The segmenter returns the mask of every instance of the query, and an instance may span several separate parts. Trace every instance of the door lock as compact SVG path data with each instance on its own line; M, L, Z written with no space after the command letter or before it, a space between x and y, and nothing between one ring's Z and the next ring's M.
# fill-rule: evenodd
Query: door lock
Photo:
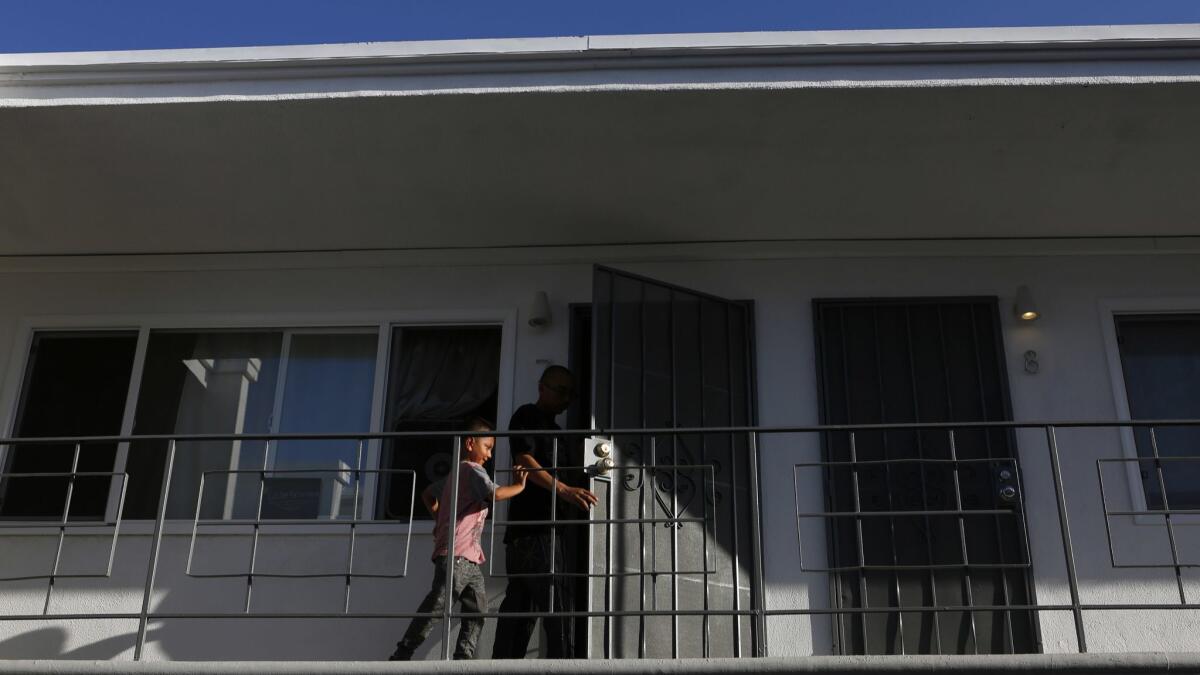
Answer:
M1016 488L1010 485L1006 485L1000 489L999 494L1000 499L1006 502L1011 502L1015 501L1017 494Z
M594 476L606 476L610 470L614 468L615 464L614 460L610 457L605 456L598 459L591 465L587 467L588 474Z

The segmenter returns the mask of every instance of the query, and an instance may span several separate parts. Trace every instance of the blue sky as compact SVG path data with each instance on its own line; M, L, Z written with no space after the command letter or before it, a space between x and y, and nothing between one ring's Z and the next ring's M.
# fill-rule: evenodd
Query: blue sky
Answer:
M556 36L561 35L785 30L1178 23L1200 23L1200 0L729 0L721 3L714 0L445 0L0 0L0 52L112 50L496 37Z

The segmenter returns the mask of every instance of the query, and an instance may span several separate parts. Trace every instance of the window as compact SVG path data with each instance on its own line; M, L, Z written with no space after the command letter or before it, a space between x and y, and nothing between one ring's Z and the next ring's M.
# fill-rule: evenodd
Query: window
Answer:
M33 338L12 435L19 437L102 436L120 434L137 341L137 332L104 331L100 332L36 332ZM53 477L10 477L4 481L0 514L4 517L30 519L58 519L62 516L69 479ZM75 449L73 445L17 445L6 456L5 473L70 473ZM111 479L97 476L77 479L70 509L71 519L103 519ZM83 472L111 472L116 451L116 444L89 444L81 447L77 470Z
M283 343L282 331L240 332L150 331L133 427L134 435L201 434L259 434L270 432ZM265 442L179 441L166 514L171 518L193 518L202 472L261 467ZM168 443L162 440L131 443L127 466L130 477L125 513L131 518L153 519L156 513ZM232 475L207 477L201 518L214 518L253 515L248 502L251 482L257 483L257 477Z
M501 336L500 327L479 327L398 327L393 330L384 429L392 431L445 431L463 428L466 421L477 416L496 422ZM408 438L384 444L384 467L388 469L410 469L416 472L416 495L449 472L453 449L452 439ZM380 518L408 520L412 496L406 476L382 480L383 489L377 510ZM416 519L429 519L417 498Z
M498 326L377 326L320 328L164 329L35 332L11 435L25 437L108 435L216 435L368 433L382 429L453 431L474 415L496 420L501 330ZM364 474L362 484L355 484L354 468L415 469L417 491L449 471L451 443L417 438L398 443L345 440L240 440L178 441L167 503L167 518L241 519L254 517L261 499L263 518L347 519L356 514L407 520L414 482L406 475L373 483L374 474ZM169 441L146 440L122 444L85 444L80 456L79 471L126 471L129 476L124 512L127 519L153 519L159 503ZM61 518L68 479L18 476L0 481L0 518ZM11 448L5 455L7 473L69 472L74 445L24 445ZM115 502L109 495L121 483L107 477L77 478L70 509L72 518L102 519ZM389 335L390 359L381 359L380 335ZM365 501L376 484L379 488L373 508Z
M229 434L369 432L377 340L375 329L327 331L288 331L150 332L134 428L134 434ZM199 513L202 518L254 518L261 484L264 517L311 518L350 517L353 505L350 470L360 465L357 442L293 440L270 443L263 441L178 441L167 511L168 518L191 518L196 513L202 475L206 475ZM131 517L153 518L167 449L165 441L132 443L128 463L131 479L128 511ZM231 472L273 470L267 474Z
M1142 315L1117 315L1116 320L1117 338L1130 414L1133 419L1200 419L1200 314L1146 314ZM1171 509L1200 508L1200 460L1163 462L1163 481ZM1193 427L1159 427L1155 429L1158 453L1163 457L1200 457L1200 429ZM1142 462L1139 466L1148 508L1161 509L1164 501L1153 462ZM1133 430L1139 457L1154 457L1154 448L1149 429Z

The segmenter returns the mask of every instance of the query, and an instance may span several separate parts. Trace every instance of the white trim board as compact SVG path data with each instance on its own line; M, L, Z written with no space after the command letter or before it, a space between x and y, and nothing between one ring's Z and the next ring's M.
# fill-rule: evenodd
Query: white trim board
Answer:
M222 63L237 65L257 63L305 62L490 55L494 56L639 50L695 50L769 48L847 48L948 45L1025 45L1111 43L1137 43L1200 40L1200 24L1137 24L959 28L827 30L602 35L398 41L206 48L0 54L0 69L166 64L187 65Z
M0 107L103 104L184 103L223 100L269 100L427 94L617 91L764 87L905 87L1058 84L1116 84L1200 81L1200 55L1178 52L1200 47L1200 25L1194 24L773 32L588 36L195 49L0 55ZM1174 49L1160 58L1144 58L1145 50Z

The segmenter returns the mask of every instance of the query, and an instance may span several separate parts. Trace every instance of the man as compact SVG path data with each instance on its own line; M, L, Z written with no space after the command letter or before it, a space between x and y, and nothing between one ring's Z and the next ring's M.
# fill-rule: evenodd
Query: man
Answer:
M505 535L507 572L510 576L505 597L499 608L499 613L532 612L573 612L572 583L548 573L563 571L565 555L561 528L551 540L551 526L542 524L526 525L510 524ZM508 521L551 521L551 494L555 489L554 473L538 470L553 465L554 437L547 436L512 436L509 441L512 463L528 470L528 489L512 499L508 512ZM556 417L567 409L574 391L574 376L563 366L547 367L539 380L537 402L520 407L511 417L509 430L557 430ZM537 618L500 617L492 653L493 658L524 658ZM574 656L574 623L570 617L546 618L542 621L550 658L570 658ZM558 510L577 508L587 511L597 502L596 496L585 488L568 485L559 474L557 485ZM557 460L559 466L566 464L567 448L560 441ZM554 595L553 608L550 603L551 587Z

